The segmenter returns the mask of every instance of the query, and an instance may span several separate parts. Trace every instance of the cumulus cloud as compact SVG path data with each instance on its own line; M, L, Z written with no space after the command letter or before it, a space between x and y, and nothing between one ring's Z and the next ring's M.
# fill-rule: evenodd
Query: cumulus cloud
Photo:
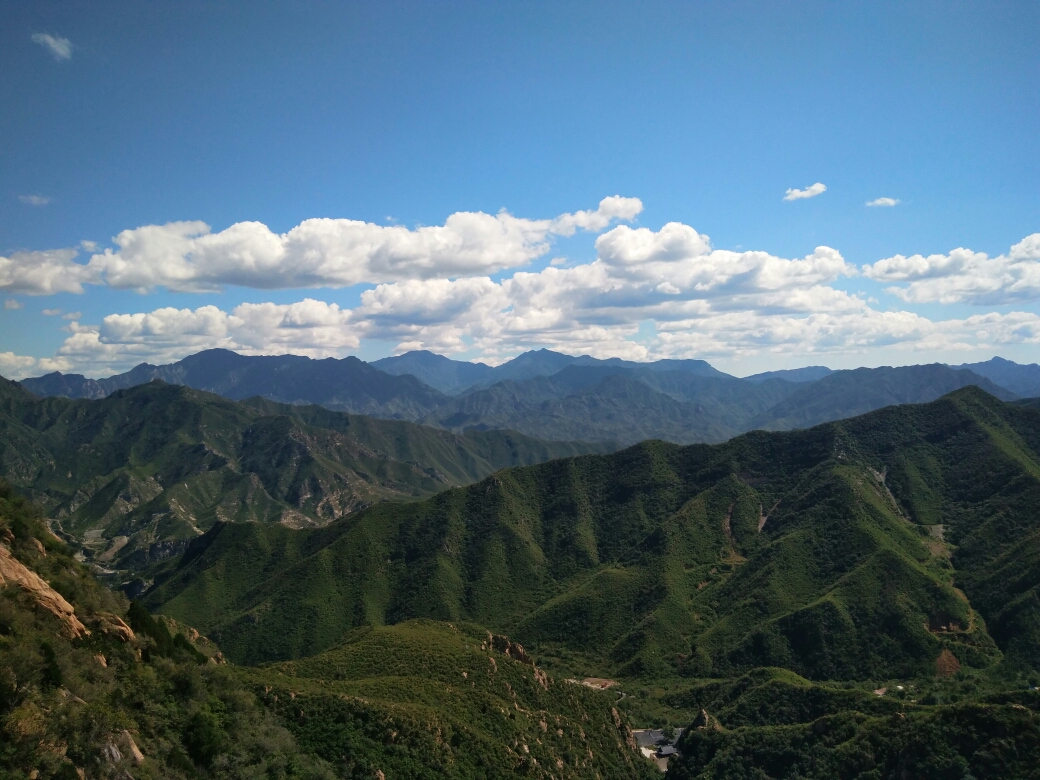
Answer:
M828 189L823 183L817 182L804 189L799 189L791 188L787 189L783 201L791 201L812 198L818 196Z
M74 321L66 327L71 333L55 355L55 360L96 375L126 370L141 362L166 363L204 349L225 348L244 354L300 354L318 358L341 355L358 347L360 342L350 323L351 313L335 304L307 299L292 304L254 303L241 304L228 313L211 304L194 310L166 307L145 313L107 315L99 325L81 325Z
M487 274L391 279L362 292L353 309L309 298L292 304L248 303L226 310L214 306L107 315L98 325L80 324L78 312L69 314L68 336L48 366L65 365L95 375L125 370L140 362L167 363L206 348L222 347L248 354L297 353L314 357L343 356L370 340L394 344L397 350L428 349L444 354L475 353L488 362L499 362L523 350L545 346L567 352L642 360L669 357L733 358L765 353L801 355L856 354L881 349L937 353L1040 343L1040 316L1027 312L991 313L940 322L908 311L879 311L874 300L836 288L834 282L859 273L836 249L822 246L802 257L786 258L761 251L714 250L707 235L676 221L657 230L619 225L597 237L594 261L563 266L551 264L537 272L518 270L498 280ZM1034 275L1040 253L1039 233L995 259L960 249L945 256L892 258L861 269L867 277L890 281L909 299L926 294L922 284L979 277L1013 276L1002 295L1023 295L1027 281L1040 291ZM179 223L157 244L137 233L119 249L145 256L159 245L174 254L173 271L186 267L181 279L199 282L192 265L203 250L183 247L196 239L197 224ZM535 231L537 241L633 213L607 199L597 212L584 212ZM993 295L993 287L969 289ZM130 266L117 273L144 273ZM148 286L139 276L130 286Z
M78 254L76 249L57 249L59 250L14 252L8 257L0 257L0 291L33 295L46 295L65 292L82 294L84 283L99 283L96 269L73 261Z
M50 197L33 194L27 195L19 195L18 198L22 203L35 206L44 206L50 203L51 199Z
M384 283L362 293L359 305L350 311L311 298L295 304L242 304L228 313L214 306L187 309L165 308L146 313L110 315L98 326L69 324L70 335L54 358L73 365L125 369L141 361L168 362L204 348L225 347L249 354L294 352L319 357L345 354L367 339L393 342L399 351L422 348L448 354L475 351L492 363L525 349L546 346L567 351L640 360L663 357L735 357L762 353L819 354L864 352L875 349L944 350L1040 342L1040 317L1027 313L993 314L938 323L911 312L881 312L862 298L829 285L840 277L857 273L834 248L820 247L806 257L786 259L765 252L713 250L709 238L687 225L672 222L657 231L619 226L598 238L596 260L566 268L550 266L538 272L519 271L498 282L487 276L406 280ZM640 344L634 340L642 322L653 322L656 335Z
M886 197L880 197L865 203L866 207L894 207L901 202L897 199Z
M31 36L31 40L45 48L57 61L70 60L73 47L70 40L66 38L53 36L45 33L36 33Z
M161 285L176 291L212 291L231 284L263 289L331 287L486 274L523 265L549 252L552 236L571 236L578 228L598 232L615 220L632 220L643 208L638 198L604 197L596 210L581 211L547 220L518 219L504 210L493 216L482 212L460 212L450 215L442 226L422 226L412 229L345 219L308 219L284 234L276 234L260 222L240 222L216 234L203 222L181 222L146 226L122 232L112 239L118 248L91 256L88 266L92 273L110 286L145 291Z
M1029 235L1011 248L1008 253L991 258L985 253L959 248L945 254L903 256L897 255L863 267L863 275L877 281L895 283L887 290L908 302L967 303L977 305L995 305L1040 300L1040 233Z
M17 310L23 308L23 304L16 299L12 298L7 298L4 302L4 310Z
M516 305L500 284L485 279L476 284L437 281L437 301L422 303L420 293L435 282L402 282L376 290L353 312L313 299L293 304L248 304L226 312L212 306L188 309L165 308L146 313L110 315L98 326L69 325L72 332L53 359L41 361L9 355L0 365L23 376L50 370L74 370L98 376L125 370L141 362L167 363L206 348L223 347L245 354L305 354L314 357L341 356L355 350L362 338L395 339L398 351L423 348L449 354L477 349L484 361L498 362L523 350L546 346L570 353L641 360L675 357L730 358L769 354L812 355L865 354L882 348L924 353L1003 348L1010 345L1040 344L1040 316L1029 312L991 313L937 322L912 312L879 312L860 299L835 290L817 289L806 294L797 306L726 310L702 301L682 309L632 310L626 318L621 310L547 310ZM656 336L645 344L633 340L647 314L655 322ZM415 289L408 291L389 289L402 286Z
M10 351L0 352L0 375L6 378L16 379L20 379L28 375L30 371L37 367L37 359L33 357L18 355Z

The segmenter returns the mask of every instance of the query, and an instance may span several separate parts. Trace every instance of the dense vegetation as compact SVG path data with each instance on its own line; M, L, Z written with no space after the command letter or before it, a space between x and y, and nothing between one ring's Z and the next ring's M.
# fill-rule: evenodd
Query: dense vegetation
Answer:
M978 702L940 707L912 708L883 717L870 717L851 709L804 724L742 728L733 730L693 729L680 740L680 757L670 762L668 780L742 780L746 778L765 778L809 780L907 778L918 780L1023 780L1040 777L1040 701L1030 701L1030 708L1020 704L990 704Z
M1040 403L1006 403L970 385L929 404L896 406L806 430L749 433L718 445L679 446L651 440L612 455L583 455L505 470L418 501L376 504L312 528L218 520L177 555L146 567L140 605L101 589L24 502L3 491L2 547L36 570L70 601L90 634L72 637L20 588L9 587L0 598L0 675L7 681L2 764L12 777L35 760L47 778L83 768L92 776L175 776L506 777L640 777L656 771L632 751L628 724L688 726L668 771L674 778L1040 778ZM246 432L277 420L253 451L267 457L305 439L316 464L341 463L317 449L322 437L355 433L386 443L386 468L402 459L384 422L259 400L236 404L182 388L155 385L88 404L5 395L6 430L5 469L41 451L47 432L90 431L97 448L67 449L99 470L135 398L152 400L121 457L134 464L199 431L211 456L232 418L247 420ZM849 372L834 372L815 382L810 406L824 415ZM566 679L613 677L621 686L599 693ZM593 374L567 369L553 380L580 388ZM454 434L428 429L428 452ZM176 399L165 425L155 395ZM136 639L120 641L117 619L132 625ZM245 667L212 663L217 649ZM930 393L951 375L936 370ZM138 767L127 738L146 756ZM186 468L175 482L203 478ZM101 423L90 412L112 403ZM189 463L190 448L168 451ZM669 371L645 379L667 384ZM897 392L883 382L870 393ZM303 461L287 455L277 468Z
M283 718L299 744L334 764L342 760L345 746L365 756L369 774L356 758L358 777L371 777L377 767L394 766L394 777L436 778L453 777L509 778L519 776L650 778L657 772L633 749L631 733L619 710L610 707L615 695L547 676L527 659L523 649L472 625L409 620L391 627L365 627L349 632L338 646L318 656L259 669L252 678L269 686L263 697Z
M650 777L654 771L629 747L630 732L623 716L611 707L614 696L546 677L518 647L475 626L418 623L350 633L337 648L305 662L263 669L244 669L216 662L222 656L210 642L101 586L71 555L71 549L47 532L38 510L0 483L0 579L8 577L0 591L0 779L149 778L506 778L521 773L533 777ZM54 609L65 599L76 612Z
M547 660L591 674L649 679L737 675L759 666L781 666L814 680L886 679L932 673L937 658L947 650L965 667L984 668L999 662L1037 666L1039 528L1034 508L1040 501L1040 413L967 388L930 405L897 407L806 431L749 434L722 445L685 447L649 442L608 456L585 456L500 472L477 484L409 505L381 504L320 530L299 532L265 525L218 525L177 561L168 562L145 597L147 605L180 619L190 616L234 658L250 662L301 657L319 652L356 625L393 623L415 617L476 622L517 638Z
M290 734L226 666L212 663L179 632L173 640L167 626L139 610L135 620L129 614L126 600L99 585L87 569L72 558L72 551L46 531L37 508L14 496L9 487L0 484L0 535L16 560L38 574L71 603L89 634L73 635L60 619L42 606L35 593L10 582L0 593L0 777L20 780L36 770L42 778L76 779L78 768L92 778L122 777L128 770L135 779L161 777L215 777L330 778L334 775L324 762L299 750ZM134 632L128 631L124 620L133 624Z
M407 500L430 495L453 485L468 484L505 466L531 463L594 449L593 445L538 441L511 432L483 431L455 434L410 423L347 415L315 406L287 406L260 399L237 403L186 387L154 383L119 391L102 400L88 401L35 397L16 384L0 379L0 474L40 503L65 533L86 543L98 562L113 568L138 568L182 551L186 543L219 521L272 521L294 526L318 526L379 500Z

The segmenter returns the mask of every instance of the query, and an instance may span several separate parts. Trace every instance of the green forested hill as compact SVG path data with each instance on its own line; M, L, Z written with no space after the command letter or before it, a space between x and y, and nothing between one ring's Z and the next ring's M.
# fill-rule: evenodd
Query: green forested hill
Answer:
M896 407L804 431L748 434L723 444L682 447L651 441L608 456L589 455L500 472L472 486L452 489L417 504L381 504L319 530L295 531L270 525L218 525L157 575L145 603L177 618L189 616L234 658L249 662L303 657L329 647L354 626L393 623L416 617L474 621L512 636L544 656L571 660L589 671L638 678L733 676L761 666L784 667L810 679L869 680L932 673L939 655L949 650L965 668L987 668L998 662L1040 668L1037 541L1040 537L1040 412L966 388L930 404Z
M506 778L519 776L554 777L653 778L657 771L633 749L630 728L613 705L615 694L595 691L571 681L549 677L528 659L522 648L473 625L418 620L387 627L366 627L350 632L339 645L315 657L261 668L247 677L272 688L263 698L284 718L299 744L334 764L341 755L345 744L361 746L372 766L395 766L393 777L437 778L446 777Z
M119 391L101 400L72 401L62 398L36 398L14 383L0 380L0 476L27 492L60 524L61 530L86 543L101 565L136 568L175 553L218 521L273 521L296 527L320 526L378 500L402 500L431 495L450 486L470 483L506 466L528 464L609 446L539 441L516 433L491 431L457 434L405 422L360 417L309 406L288 406L258 399L236 402L182 386L153 383Z
M308 661L261 669L245 669L221 663L219 651L191 629L159 619L100 585L65 545L46 531L40 512L0 482L0 747L0 779L15 780L268 778L272 780L329 780L333 778L433 780L439 778L502 780L520 775L537 778L653 778L655 771L633 750L627 717L612 706L615 696L546 676L517 645L474 626L421 621L353 632L337 647Z

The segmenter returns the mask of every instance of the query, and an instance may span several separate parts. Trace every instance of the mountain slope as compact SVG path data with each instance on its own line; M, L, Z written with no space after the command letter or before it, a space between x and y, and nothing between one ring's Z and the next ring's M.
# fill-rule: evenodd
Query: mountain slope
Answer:
M783 379L790 382L813 382L823 378L835 372L824 366L809 366L804 368L769 371L756 374L745 377L746 381L759 382L771 379Z
M405 422L352 416L318 407L287 406L256 398L241 404L182 386L153 383L117 392L101 401L38 399L15 384L0 379L0 474L41 502L66 532L90 544L102 564L137 567L180 551L192 539L218 521L273 521L294 526L322 525L379 500L410 500L479 479L505 466L526 464L594 449L593 445L539 442L519 434L498 431L457 434Z
M1016 395L969 371L954 369L941 364L919 366L867 368L834 372L815 382L803 386L772 408L750 421L749 428L772 430L786 430L809 427L825 422L851 417L891 405L928 402L965 386L974 385L1003 400L1012 400Z
M613 705L615 696L548 676L534 665L521 646L469 624L410 621L390 627L365 627L349 633L337 647L311 658L262 668L252 677L270 688L265 697L283 717L300 746L335 764L341 757L344 745L364 746L372 766L390 765L398 772L387 777L582 777L653 778L658 772L635 751L630 728ZM389 725L396 729L389 741L386 737Z
M494 370L486 364L452 360L425 350L408 352L401 355L376 360L371 363L373 367L395 376L410 374L429 386L452 396L483 380Z
M102 587L66 546L46 531L39 512L0 482L0 584L0 624L0 776L8 778L277 778L307 780L391 777L505 780L519 774L539 778L654 777L655 771L631 746L631 731L625 715L612 707L614 696L548 677L517 644L475 626L415 621L390 628L355 631L338 647L305 662L264 669L244 669L223 663L218 649L191 629L151 615L141 607Z
M1014 391L971 371L938 365L833 372L822 366L760 374L742 379L723 374L701 360L664 360L648 363L565 355L547 350L530 351L497 367L452 360L429 352L413 352L367 364L355 358L316 360L295 356L249 357L211 349L167 366L140 365L126 374L98 380L57 373L21 382L37 395L97 398L156 378L237 399L256 396L291 404L318 404L330 409L392 419L406 419L458 431L507 428L545 439L633 443L652 437L680 443L717 442L751 429L785 430L845 418L894 404L927 402L967 384L975 384L1002 399L1040 391L1035 368L996 359L976 367L1019 389Z
M544 656L575 657L604 675L639 677L733 675L763 665L782 666L810 678L867 679L927 673L945 650L966 666L989 667L1004 655L1018 664L1037 664L1029 645L1040 616L1040 572L1034 546L1040 527L1033 508L1040 500L1040 411L1003 403L971 386L930 404L889 408L851 420L788 433L751 433L720 445L680 447L652 441L609 456L589 455L501 472L482 482L408 505L381 504L319 530L296 532L268 525L217 525L177 561L168 561L145 597L149 605L175 617L189 614L235 658L250 661L306 656L329 646L353 626L393 623L415 617L476 621L517 638ZM1004 627L990 638L987 625Z
M798 386L775 380L754 385L731 377L701 376L682 371L663 371L572 364L550 377L537 377L523 381L504 381L482 390L474 390L439 408L425 421L454 430L505 427L543 438L577 439L588 441L617 441L628 445L653 437L680 443L722 441L743 431L752 417L768 409Z
M647 363L638 363L617 358L599 359L587 355L571 356L544 349L527 352L488 371L479 383L473 384L472 389L486 388L500 382L510 380L518 382L539 377L551 377L571 366L595 367L614 373L627 369L650 371L679 371L698 376L728 377L703 360L674 360L668 359Z
M183 385L237 400L258 396L288 404L319 404L330 409L397 419L417 419L449 398L410 375L392 376L354 357L318 360L292 355L270 356L244 356L224 349L212 349L195 354L175 363L162 366L141 364L129 372L94 382L107 394L159 379L169 384ZM59 379L52 374L42 378L24 380L21 384L31 391L52 396ZM93 388L92 381L69 378L67 384Z
M963 364L954 368L970 370L979 375L987 378L995 384L1008 390L1022 397L1040 397L1040 365L1035 363L1026 365L1019 364L999 357L995 357L988 361L970 364Z

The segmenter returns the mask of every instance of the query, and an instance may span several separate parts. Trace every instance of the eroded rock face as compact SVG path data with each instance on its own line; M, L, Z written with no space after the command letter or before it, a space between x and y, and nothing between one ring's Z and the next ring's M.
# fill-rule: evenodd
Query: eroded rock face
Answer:
M721 731L722 727L718 720L709 714L705 709L701 710L691 725L690 729L713 731Z
M494 635L488 632L486 641L481 645L484 649L498 651L510 658L533 668L535 680L544 688L548 689L548 677L544 671L538 668L533 659L527 655L522 645L511 641L507 637L500 635ZM495 664L494 659L490 658L491 662Z
M506 636L498 635L492 635L489 631L486 643L487 647L502 653L515 660L528 665L535 666L534 662L526 653L522 645L511 641Z
M104 634L116 636L123 642L129 642L135 640L135 635L133 631L122 619L115 615L107 612L97 613L97 618L100 629Z
M90 633L74 613L74 608L56 591L45 581L17 560L6 545L0 544L0 586L17 585L30 594L39 606L55 615L64 625L67 635L71 638L77 638Z

